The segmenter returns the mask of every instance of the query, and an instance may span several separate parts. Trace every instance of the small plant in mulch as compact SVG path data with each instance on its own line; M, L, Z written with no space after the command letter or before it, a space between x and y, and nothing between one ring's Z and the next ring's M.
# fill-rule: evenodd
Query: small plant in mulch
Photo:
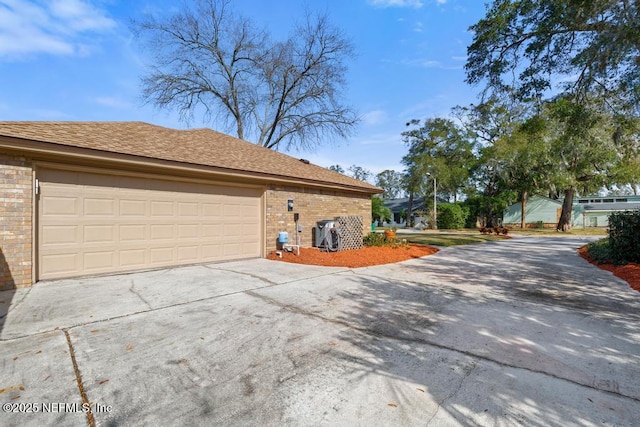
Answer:
M383 246L395 248L404 247L408 247L408 243L407 243L406 239L398 240L394 232L394 238L382 233L378 233L372 232L363 238L363 245L370 247L383 247Z
M368 234L363 238L363 242L365 246L373 247L377 247L384 246L386 242L386 239L384 234L373 232L372 232Z
M594 242L589 243L586 247L586 252L591 260L598 264L608 264L612 263L611 250L608 237Z
M601 240L585 245L578 249L579 255L591 263L602 269L612 272L616 276L624 280L636 291L640 291L640 263L628 263L624 265L617 265L611 262L611 248L608 239L601 239Z

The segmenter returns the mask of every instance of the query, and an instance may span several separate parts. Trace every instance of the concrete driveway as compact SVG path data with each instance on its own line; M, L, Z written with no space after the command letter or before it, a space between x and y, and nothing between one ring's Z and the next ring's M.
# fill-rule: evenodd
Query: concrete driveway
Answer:
M562 237L530 237L445 249L433 256L390 265L356 269L311 267L260 260L207 265L108 277L40 283L28 290L2 293L0 354L0 425L155 425L491 425L564 426L637 425L640 415L640 295L614 276L583 261L574 251L588 238ZM93 415L83 412L83 405L93 407Z

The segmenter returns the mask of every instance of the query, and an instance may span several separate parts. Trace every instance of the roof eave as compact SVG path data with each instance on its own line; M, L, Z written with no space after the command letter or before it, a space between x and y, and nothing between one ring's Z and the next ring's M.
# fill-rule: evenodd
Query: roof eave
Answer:
M296 185L300 185L374 195L383 192L383 189L375 188L354 186L333 182L301 178L204 165L159 159L94 149L77 147L53 143L0 135L0 149L19 155L27 155L41 161L52 161L96 164L125 167L142 167L205 174L228 178L237 178L263 184L267 183Z

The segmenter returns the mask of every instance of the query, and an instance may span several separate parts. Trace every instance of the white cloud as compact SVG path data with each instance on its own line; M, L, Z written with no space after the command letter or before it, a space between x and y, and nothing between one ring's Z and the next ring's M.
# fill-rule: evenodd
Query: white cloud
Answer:
M98 97L94 99L94 102L100 105L116 109L129 109L133 106L128 102L116 96L104 96L102 97Z
M0 57L16 58L26 55L43 53L57 55L86 54L91 49L80 40L82 33L91 33L102 32L113 28L116 24L114 20L108 17L105 11L93 6L88 0L54 0L45 2L41 0L0 0Z
M360 146L379 145L383 145L387 147L390 147L402 145L402 138L400 133L374 133L372 134L360 136L350 140L349 143L355 145Z
M418 58L414 59L405 59L397 63L405 66L427 68L431 69L454 70L458 70L462 69L462 66L457 64L455 65L450 65L442 63L441 61L427 59Z
M361 118L363 122L367 125L376 125L385 122L387 118L386 112L382 110L373 110L363 114Z
M425 4L420 0L368 0L369 4L373 5L373 6L386 8L387 7L401 7L420 8Z

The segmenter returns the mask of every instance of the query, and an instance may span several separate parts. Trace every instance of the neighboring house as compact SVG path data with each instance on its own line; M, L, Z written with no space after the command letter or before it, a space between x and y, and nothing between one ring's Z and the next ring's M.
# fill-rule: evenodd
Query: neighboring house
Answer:
M312 231L317 221L344 216L358 216L363 218L363 236L371 223L371 195L383 192L376 187L301 160L208 129L174 130L139 122L0 122L0 216L0 289L27 286L40 280L119 272L265 256L275 248L279 232L288 231L291 240L295 239L294 213L299 213L301 246L313 246Z
M402 217L408 212L409 206L409 198L399 198L397 199L388 199L384 201L384 206L390 209L393 215L393 219L392 224L404 224L406 221L406 217ZM415 214L416 211L425 211L425 197L418 197L413 200L412 212Z
M409 208L409 198L398 198L396 199L386 199L384 202L384 206L388 207L393 214L393 221L390 223L385 223L385 225L398 226L404 226L406 223L406 218L404 217ZM424 197L417 197L413 200L412 211L415 224L423 223L425 224L430 220L425 216L421 216L417 214L426 214L428 209L428 205L433 206L432 200L432 196ZM443 199L438 197L437 203L449 203L448 199ZM425 205L425 200L429 202Z
M611 213L632 210L640 209L640 196L608 196L606 197L587 197L574 199L574 205L573 209L579 216L576 222L575 218L572 226L581 227L604 227L608 226L608 217Z
M594 197L574 198L572 213L572 227L608 227L608 215L613 212L640 209L640 196L617 196L615 197ZM525 217L528 227L535 227L541 225L547 228L555 228L559 219L562 207L562 199L556 200L536 195L527 199ZM519 227L521 222L521 203L519 202L508 207L504 213L503 222L504 226L514 226Z

